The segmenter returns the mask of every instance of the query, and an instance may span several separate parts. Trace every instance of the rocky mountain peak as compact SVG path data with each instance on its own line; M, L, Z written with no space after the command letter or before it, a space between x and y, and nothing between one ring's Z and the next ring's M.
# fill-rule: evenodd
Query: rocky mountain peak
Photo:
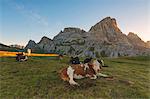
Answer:
M134 42L139 43L140 42L145 43L138 35L132 32L129 32L129 35L128 33L127 37Z
M94 40L99 41L110 43L110 42L117 43L124 43L129 44L128 40L125 34L124 35L118 27L117 24L116 19L109 17L107 17L103 19L99 22L93 26L91 28L89 31L91 35Z
M110 33L119 32L121 32L117 25L116 19L115 18L107 17L105 18L93 26L91 28L89 31L89 32L102 31Z
M32 49L32 52L39 52L40 48L39 47L35 42L36 41L30 40L29 41L27 45L26 44L25 50L30 49Z
M68 27L63 29L65 30L61 32L63 33L81 33L86 32L84 30L79 28L73 27Z
M43 37L42 38L39 43L36 44L42 49L47 52L49 52L49 49L53 49L50 47L55 44L54 43L53 40L45 36Z
M115 18L107 17L103 19L98 23L110 23L117 26L116 19Z
M137 39L135 40L140 40L142 39L138 37L138 35L132 32L128 32L130 33L127 35L130 39L135 39L133 40Z
M45 36L43 36L41 40L51 40L51 39Z
M127 36L130 41L133 45L138 46L146 47L146 43L136 34L132 32L129 32L129 34Z
M36 41L31 40L29 40L28 44L31 45L37 44L34 42Z
M53 41L49 38L45 36L43 36L40 41L39 44L42 43L48 43Z

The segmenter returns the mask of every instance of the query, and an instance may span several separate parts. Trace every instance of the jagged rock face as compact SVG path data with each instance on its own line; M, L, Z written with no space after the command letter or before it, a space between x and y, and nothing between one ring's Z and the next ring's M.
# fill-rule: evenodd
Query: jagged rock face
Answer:
M53 42L52 41L52 40L45 36L43 37L42 38L38 44L45 44Z
M84 33L86 31L79 29L81 28L69 27L68 28L64 28L63 34L64 33Z
M129 33L127 36L130 42L136 47L146 47L146 43L142 40L141 41L141 37L140 39L137 34L130 32Z
M79 56L86 57L84 56L93 57L107 56L109 57L128 56L133 56L137 55L150 54L150 49L146 48L145 47L145 42L141 40L138 36L132 33L128 33L130 34L127 36L121 32L122 31L118 28L116 20L114 18L106 17L106 18L91 27L91 29L87 32L79 28L70 27L66 28L57 35L55 36L53 40L50 39L46 37L43 37L39 43L34 47L38 47L37 46L41 49L47 52L51 52L54 51L59 53L64 54L71 56ZM26 46L32 45L31 46L36 44L30 44Z
M38 43L37 45L33 40L30 40L27 45L26 44L25 50L30 49L32 49L32 52L40 52L41 50L39 46L38 47Z
M29 48L33 48L37 46L38 45L34 42L36 41L30 40L26 46L25 49Z
M114 33L112 34L120 33L121 32L117 25L116 20L115 19L110 17L107 17L105 18L93 26L92 25L91 29L88 31L92 33L99 31L102 31L106 33L112 33L110 34Z
M56 35L53 40L54 41L56 46L56 50L58 50L64 52L66 54L74 55L79 53L83 52L82 50L84 47L85 41L87 37L87 32L85 32L85 31L78 28L68 27L70 28L65 28L63 32L62 30L58 35Z
M50 39L49 38L44 36L43 38L42 36L42 38L38 44L38 46L42 49L47 52L52 52L50 51L55 49L55 47L54 42Z
M128 45L132 45L128 42L128 40L125 34L123 34L119 28L118 29L117 23L115 19L110 17L106 17L106 18L96 24L97 25L92 26L90 30L88 31L90 32L92 37L93 37L93 39L104 42L108 42L109 43L111 42L116 44L119 43L124 43Z
M146 44L147 48L150 48L150 41L147 41Z
M54 37L53 41L57 44L59 45L60 43L64 45L66 44L67 45L68 43L71 44L69 43L73 44L77 44L83 41L85 37L86 38L87 37L87 33L83 30L76 28L65 28L64 31L62 31L57 35Z

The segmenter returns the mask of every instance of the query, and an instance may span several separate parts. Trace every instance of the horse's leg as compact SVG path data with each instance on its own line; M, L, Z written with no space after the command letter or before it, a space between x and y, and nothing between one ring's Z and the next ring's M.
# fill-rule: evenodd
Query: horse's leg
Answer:
M94 76L90 77L90 79L97 79L97 75L92 75Z
M100 73L95 74L98 76L105 77L110 77L108 75Z
M72 85L80 85L77 83L73 80L74 70L70 65L67 69L67 73L69 77L69 83Z

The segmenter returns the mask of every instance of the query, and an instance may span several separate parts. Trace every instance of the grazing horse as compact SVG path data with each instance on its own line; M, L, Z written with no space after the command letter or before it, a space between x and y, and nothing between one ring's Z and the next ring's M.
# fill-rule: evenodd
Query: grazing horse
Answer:
M67 81L71 84L69 85L79 85L78 83L73 80L76 79L81 79L87 77L89 77L91 79L96 79L98 75L99 76L107 77L108 76L100 73L99 73L101 70L102 65L99 63L97 59L93 60L95 59L85 59L84 62L84 64L72 64L68 67L61 70L60 72L60 76L62 80Z

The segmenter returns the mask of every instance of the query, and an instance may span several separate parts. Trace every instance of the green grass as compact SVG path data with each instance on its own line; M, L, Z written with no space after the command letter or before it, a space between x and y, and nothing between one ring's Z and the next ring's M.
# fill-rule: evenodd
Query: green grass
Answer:
M103 69L102 73L110 75L114 77L114 80L111 81L104 78L99 77L99 78L95 80L91 80L87 78L80 80L75 80L81 85L79 86L71 86L66 82L62 81L59 77L58 72L61 68L69 66L68 65L69 58L65 57L63 60L59 60L53 59L46 57L47 58L33 57L29 57L29 60L25 62L17 62L16 63L15 58L0 58L0 99L12 98L16 98L20 99L25 98L35 98L66 99L70 98L73 99L93 99L97 98L112 99L112 98L117 99L129 99L127 98L134 99L146 99L150 98L150 67L149 69L150 63L150 57L144 57L140 56L142 57L126 57L110 59L111 58L104 58L105 62L109 67L103 67ZM128 81L132 82L132 84L129 84Z

